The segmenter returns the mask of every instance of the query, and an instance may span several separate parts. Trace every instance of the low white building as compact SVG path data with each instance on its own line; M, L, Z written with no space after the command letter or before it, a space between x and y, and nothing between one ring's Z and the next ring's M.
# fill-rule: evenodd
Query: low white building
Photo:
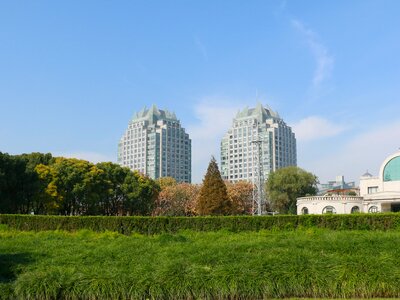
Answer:
M396 212L400 211L400 151L386 158L381 167L377 178L367 172L360 179L360 196L342 196L338 195L330 196L320 196L302 197L297 199L297 214L323 214L327 213L340 214L345 214L362 212L366 213L387 212Z

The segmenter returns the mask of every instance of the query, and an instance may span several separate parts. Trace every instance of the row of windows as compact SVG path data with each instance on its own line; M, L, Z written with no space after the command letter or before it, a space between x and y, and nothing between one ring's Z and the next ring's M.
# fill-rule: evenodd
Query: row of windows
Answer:
M123 143L125 144L122 145L132 145L132 147L135 146L135 148L139 146L140 147L144 146L146 141L145 139L141 140L129 140Z
M250 178L252 177L252 173L247 174L249 175L245 174L231 175L228 177L231 179L245 178L249 177Z
M332 206L327 206L323 208L322 213L323 214L336 214L336 209ZM368 210L369 213L375 213L379 212L377 206L371 206ZM358 206L354 206L351 208L351 212L352 214L361 212L360 211L360 207ZM303 207L301 211L302 214L304 215L309 214L309 211L307 207Z
M144 122L134 122L136 123L132 123L127 127L131 129L133 128L142 127L144 124Z

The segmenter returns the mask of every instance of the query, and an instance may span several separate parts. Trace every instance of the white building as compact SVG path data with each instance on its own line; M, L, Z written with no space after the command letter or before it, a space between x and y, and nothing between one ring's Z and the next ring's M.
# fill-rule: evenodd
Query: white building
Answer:
M360 179L360 196L321 196L303 197L297 199L297 214L318 214L331 213L344 214L360 212L368 213L385 212L396 212L400 211L400 151L385 159L381 166L378 177L374 177L367 172Z
M118 163L133 170L137 170L146 175L154 179L169 176L174 178L179 182L191 182L191 141L189 136L181 126L179 121L174 114L166 110L160 110L154 105L149 109L144 108L139 112L135 113L119 143L118 150Z
M261 140L262 150L262 156L263 176L266 180L270 172L274 171L280 168L290 166L296 166L297 162L296 147L296 141L295 136L290 127L282 120L278 114L269 108L265 108L260 103L254 108L246 108L238 113L233 121L233 125L224 136L221 142L221 174L223 179L233 182L243 180L252 181L255 168L253 164L255 146L251 143L256 140Z

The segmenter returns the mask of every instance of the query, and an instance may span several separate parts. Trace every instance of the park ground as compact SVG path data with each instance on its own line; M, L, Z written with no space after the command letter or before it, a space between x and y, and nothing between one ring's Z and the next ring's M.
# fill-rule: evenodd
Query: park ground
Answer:
M343 298L400 297L400 231L336 231L325 229L269 230L233 233L225 230L214 232L203 232L183 231L173 234L145 235L136 234L124 235L114 232L97 233L86 229L74 232L58 231L45 231L37 232L12 230L1 224L0 231L0 296L4 299L217 299L306 298Z

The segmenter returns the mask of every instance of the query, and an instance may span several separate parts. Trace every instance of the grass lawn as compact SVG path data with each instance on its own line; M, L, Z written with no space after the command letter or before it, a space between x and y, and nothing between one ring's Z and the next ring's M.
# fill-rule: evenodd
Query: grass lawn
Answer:
M310 298L347 298L400 297L400 232L307 230L285 231L267 231L232 233L227 231L211 232L181 232L174 235L164 234L152 236L136 235L127 236L112 232L98 233L84 230L73 233L60 231L24 232L9 230L3 226L0 230L0 298L36 299L215 299Z

